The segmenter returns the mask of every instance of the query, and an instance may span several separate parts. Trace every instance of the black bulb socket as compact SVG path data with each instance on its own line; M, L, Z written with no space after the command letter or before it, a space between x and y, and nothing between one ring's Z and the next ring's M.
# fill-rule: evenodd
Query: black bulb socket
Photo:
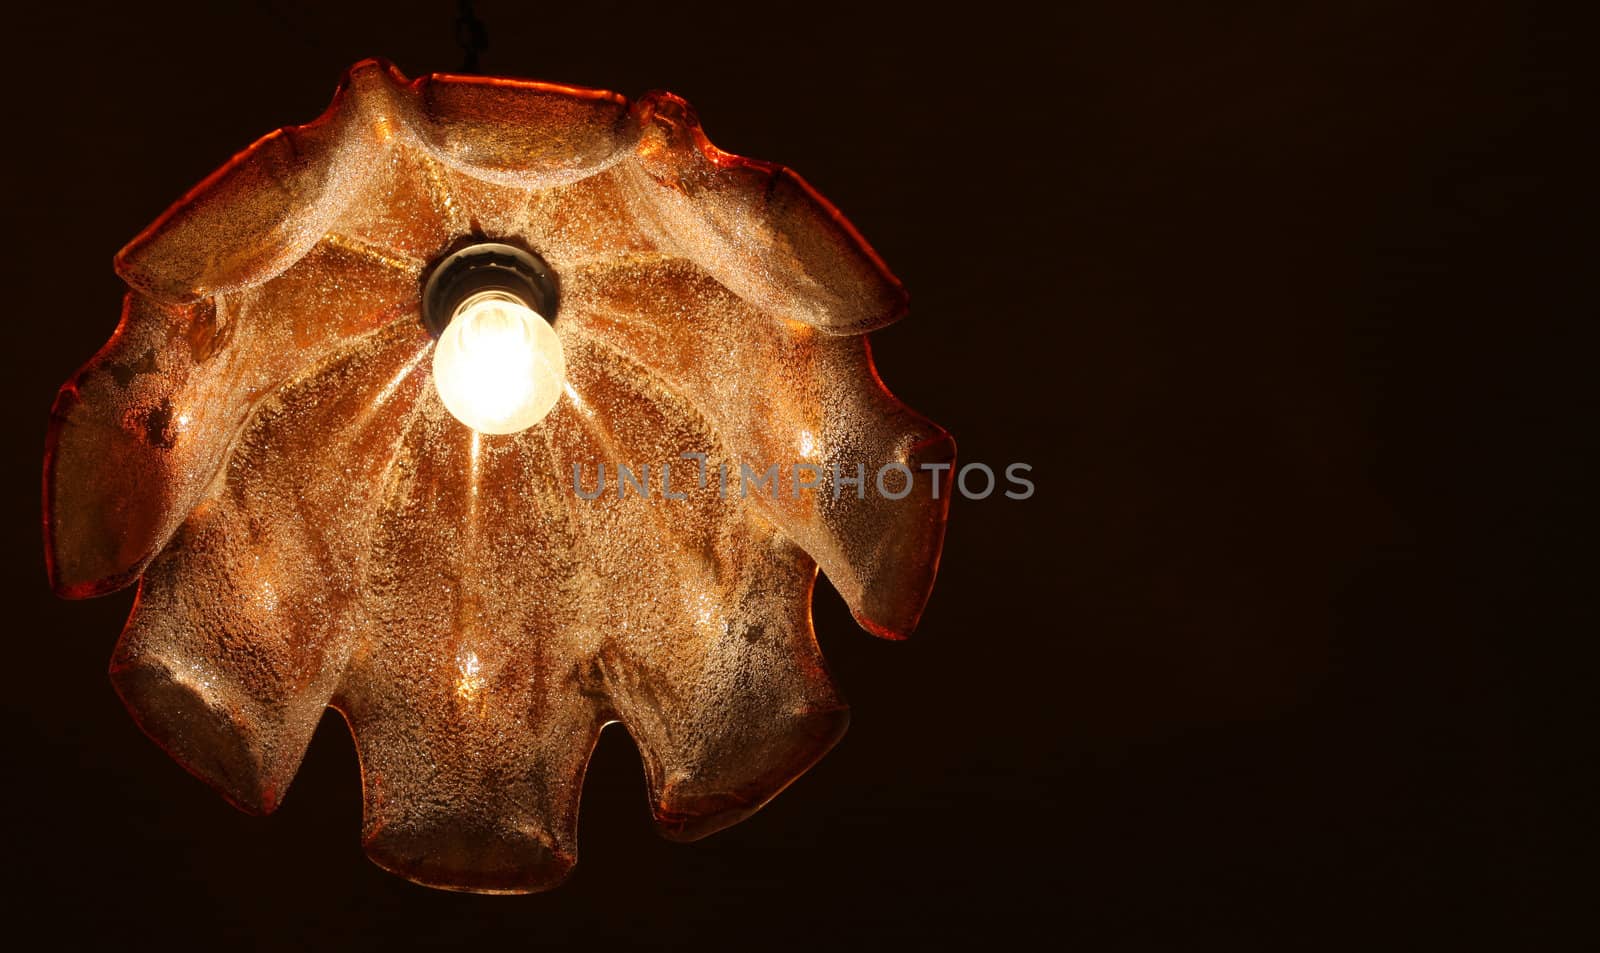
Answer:
M529 250L501 242L477 241L444 255L429 271L423 285L421 315L422 323L435 339L440 337L464 301L480 292L497 291L516 297L553 325L559 303L556 276L543 259Z

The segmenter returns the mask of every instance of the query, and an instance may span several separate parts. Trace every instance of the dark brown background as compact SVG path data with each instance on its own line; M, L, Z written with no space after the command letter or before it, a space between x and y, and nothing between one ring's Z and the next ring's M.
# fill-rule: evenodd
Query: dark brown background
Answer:
M1563 654L1596 631L1592 604L1571 597L1593 578L1568 515L1581 491L1575 460L1595 421L1573 413L1595 352L1579 343L1596 301L1578 263L1576 124L1593 111L1568 91L1572 33L1529 3L1130 4L1098 1L1032 9L985 2L951 13L782 4L479 3L492 39L484 70L639 92L669 87L693 101L720 146L796 167L849 214L913 291L913 316L875 337L884 377L905 399L956 433L964 460L1034 463L1037 497L955 505L939 586L912 642L884 644L855 629L832 590L818 590L816 628L856 714L843 744L756 818L694 846L669 845L650 831L640 770L625 734L608 732L588 778L579 869L564 888L526 899L432 893L382 873L361 858L356 760L338 718L325 722L283 809L267 820L237 814L138 734L103 675L132 592L86 603L59 603L46 590L38 533L38 462L53 391L113 330L120 294L110 255L183 191L261 133L317 115L346 65L377 53L413 74L456 66L451 3L149 4L106 9L46 2L7 15L8 386L5 692L8 924L138 946L398 948L412 941L541 949L671 944L713 949L926 947L1021 938L1085 949L1497 947L1554 931L1573 796L1563 784L1580 671Z

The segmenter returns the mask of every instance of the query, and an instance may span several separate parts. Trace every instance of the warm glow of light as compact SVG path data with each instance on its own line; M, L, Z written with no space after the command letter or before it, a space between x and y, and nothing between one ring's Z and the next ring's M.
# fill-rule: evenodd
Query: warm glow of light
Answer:
M463 302L434 347L433 378L440 399L453 416L479 433L510 434L538 424L557 405L565 385L565 366L561 342L549 322L517 298L497 290L477 293Z
M459 676L456 687L457 695L465 701L472 701L485 686L485 678L480 674L481 664L475 652L467 651L458 658L458 668Z

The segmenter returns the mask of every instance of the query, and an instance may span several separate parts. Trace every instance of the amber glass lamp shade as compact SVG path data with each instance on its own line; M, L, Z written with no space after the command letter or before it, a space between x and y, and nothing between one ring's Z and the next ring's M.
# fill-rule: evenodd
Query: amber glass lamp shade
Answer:
M96 596L139 582L138 600L112 657L112 681L140 726L186 768L245 811L268 813L280 803L326 706L346 717L360 753L366 851L381 866L426 885L487 892L529 892L557 884L575 862L577 811L585 767L602 727L620 721L642 753L654 818L665 836L693 840L749 816L838 740L848 718L813 637L809 600L819 566L870 633L900 639L914 628L933 582L945 524L948 469L900 499L833 487L832 464L845 473L953 460L950 436L894 399L875 373L864 334L903 316L903 289L841 215L791 171L717 151L681 99L656 93L631 104L617 94L523 81L445 76L408 81L386 63L356 65L324 116L264 137L185 196L116 257L130 291L111 341L63 388L53 410L45 467L46 552L52 584L65 597ZM542 393L537 419L514 428L465 424L420 307L427 270L453 249L480 240L535 251L559 279L560 299L538 352L561 355L559 394ZM573 467L592 490L598 465L671 466L676 499L577 495ZM705 453L705 468L783 465L778 493L722 494L683 453ZM821 485L791 493L789 463L816 465ZM502 314L471 333L520 334Z

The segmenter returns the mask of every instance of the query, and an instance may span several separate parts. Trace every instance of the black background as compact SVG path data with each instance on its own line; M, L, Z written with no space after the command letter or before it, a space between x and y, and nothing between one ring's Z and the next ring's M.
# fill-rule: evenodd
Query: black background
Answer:
M142 947L456 947L939 948L1016 941L1088 949L1554 947L1574 795L1564 786L1580 671L1562 653L1597 631L1592 604L1573 597L1593 577L1571 519L1594 417L1575 413L1595 352L1579 343L1597 302L1580 268L1578 125L1593 119L1569 89L1573 35L1533 4L1342 2L1321 4L1125 4L838 6L481 2L491 41L484 71L689 98L722 148L791 165L846 211L913 291L912 317L874 337L883 376L902 397L956 434L963 460L1035 465L1035 498L956 503L938 586L917 636L896 645L860 633L831 589L819 587L815 625L855 716L844 743L751 821L692 846L663 842L650 830L639 766L625 734L608 731L588 777L578 870L554 893L518 899L434 893L384 874L361 857L357 766L342 721L329 716L282 810L265 820L238 814L143 739L103 674L132 594L61 603L46 588L39 537L39 458L53 392L115 327L121 290L110 255L182 192L260 134L319 114L343 68L366 55L387 55L411 75L456 67L452 3L33 5L9 14L4 202L9 236L6 399L5 900L10 926Z

